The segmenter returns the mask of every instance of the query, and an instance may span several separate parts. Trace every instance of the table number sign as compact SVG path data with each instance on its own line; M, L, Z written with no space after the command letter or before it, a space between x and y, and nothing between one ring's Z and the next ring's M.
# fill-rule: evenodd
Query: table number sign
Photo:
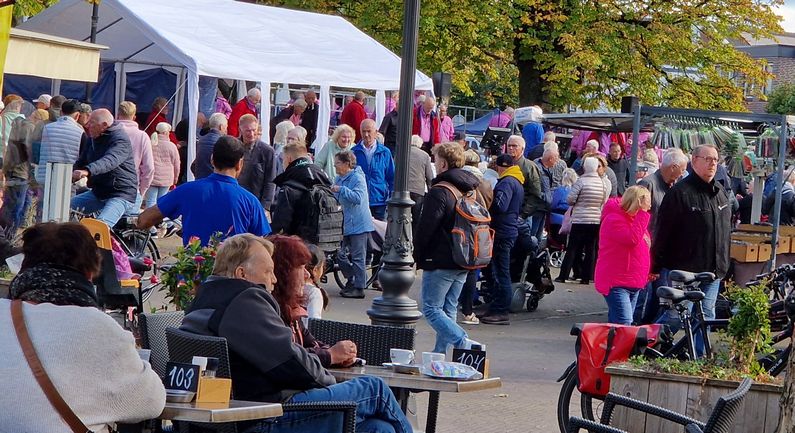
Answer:
M481 373L482 373L484 378L488 378L488 360L486 357L486 351L474 349L473 350L461 349L454 349L452 353L452 361L464 364L472 367Z
M197 365L172 362L168 362L166 366L166 373L163 379L164 385L166 389L180 390L193 392L197 392L200 373L200 367Z

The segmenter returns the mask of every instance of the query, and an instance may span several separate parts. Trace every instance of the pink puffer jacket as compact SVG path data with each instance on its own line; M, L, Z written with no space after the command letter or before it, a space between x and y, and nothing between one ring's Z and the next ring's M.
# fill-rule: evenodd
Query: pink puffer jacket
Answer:
M598 254L594 278L596 290L603 295L607 295L612 287L619 287L639 289L646 286L650 269L650 236L647 229L651 214L640 209L635 216L631 216L620 207L620 198L613 198L608 201L603 208L599 239Z
M160 187L169 187L175 184L180 172L180 159L177 146L168 140L168 134L158 134L157 144L153 143L152 150L154 165L154 177L150 185Z

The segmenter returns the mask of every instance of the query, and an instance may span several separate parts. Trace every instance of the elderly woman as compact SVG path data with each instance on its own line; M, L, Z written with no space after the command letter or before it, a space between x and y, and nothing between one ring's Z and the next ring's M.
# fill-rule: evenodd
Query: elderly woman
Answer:
M648 229L650 219L651 197L649 190L641 186L632 186L626 190L621 199L615 198L609 200L604 206L599 238L599 251L595 272L595 289L604 296L608 306L608 323L631 325L633 318L633 314L639 291L644 289L649 280L651 239Z
M284 170L282 159L282 152L283 148L288 142L288 134L296 127L290 120L284 120L276 125L274 136L272 142L274 150L274 156L276 161L277 175L282 173Z
M374 229L369 207L367 184L363 171L357 165L356 156L350 150L345 150L335 155L336 170L338 175L331 189L337 197L343 209L344 221L342 245L337 256L341 270L348 281L345 288L340 292L341 297L363 299L367 280L365 265L369 235Z
M0 298L0 344L3 354L3 365L0 369L0 381L9 392L0 393L0 405L3 409L2 423L4 431L72 432L49 401L33 374L14 330L15 314L26 329L35 353L60 395L79 420L87 425L81 429L96 432L107 432L113 423L133 423L157 417L162 412L165 402L165 390L159 377L137 353L133 336L101 310L91 280L100 270L98 247L87 229L76 223L44 223L32 227L23 234L23 251L25 255L20 272L11 283L11 300Z
M583 164L584 173L573 185L567 199L568 204L573 206L572 214L572 228L569 234L565 257L560 269L560 274L556 281L565 282L573 268L575 259L584 254L580 269L575 270L575 275L579 275L581 284L588 284L593 270L596 242L599 232L602 208L604 204L609 198L611 186L609 181L598 173L600 162L596 157L585 157Z
M349 126L344 124L337 127L334 131L330 139L317 154L315 158L315 163L323 169L328 175L330 179L334 179L337 175L335 167L335 155L344 150L349 150L355 137L355 131Z
M317 355L323 366L327 368L333 365L342 366L349 366L355 361L357 352L355 344L349 340L338 341L334 346L329 346L317 341L304 325L303 318L309 314L302 306L305 302L304 295L304 283L308 273L305 266L313 259L310 251L302 240L295 236L274 235L267 238L272 242L274 247L273 260L276 280L272 294L279 305L282 319L285 325L291 328L293 335L293 341Z
M550 207L550 235L562 244L565 244L565 236L558 234L563 221L565 213L569 209L568 196L571 188L578 179L578 176L573 169L569 168L564 170L561 184L553 190Z
M152 135L151 140L154 165L154 176L151 184L145 195L145 206L150 207L154 206L159 198L163 196L168 192L170 187L175 184L179 177L181 162L177 146L170 142L169 137L171 131L171 127L168 123L162 122L157 125L157 133Z

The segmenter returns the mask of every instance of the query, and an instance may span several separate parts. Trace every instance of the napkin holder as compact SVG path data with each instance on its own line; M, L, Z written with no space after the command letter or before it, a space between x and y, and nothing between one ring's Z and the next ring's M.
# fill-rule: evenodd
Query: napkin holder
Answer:
M199 379L196 400L197 403L215 403L228 404L230 400L232 383L231 379L208 377L200 377Z

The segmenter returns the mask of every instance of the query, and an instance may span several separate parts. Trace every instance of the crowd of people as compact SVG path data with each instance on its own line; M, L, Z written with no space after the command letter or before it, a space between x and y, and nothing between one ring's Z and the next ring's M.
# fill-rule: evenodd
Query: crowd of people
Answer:
M557 282L591 284L605 297L610 323L627 324L669 320L657 312L653 288L667 283L667 271L678 269L727 275L729 264L729 232L743 196L731 188L745 188L727 176L715 147L697 146L689 159L680 149L644 149L638 162L643 169L637 186L631 186L626 144L603 137L584 139L565 162L554 132L530 121L520 134L510 135L499 155L485 155L454 132L445 105L438 106L432 96L401 102L396 92L390 98L392 109L378 126L365 108L365 92L357 92L343 108L330 140L319 148L311 146L317 134L318 97L312 90L300 95L273 117L265 137L259 122L260 89L253 88L233 106L219 93L214 114L199 117L195 160L188 166L187 119L172 127L168 120L168 99L156 98L144 124L136 123L137 105L127 100L118 105L116 118L107 108L93 110L78 101L41 95L31 116L20 114L21 98L8 95L0 119L5 186L2 220L19 228L47 178L47 163L70 164L75 185L71 206L113 227L123 215L139 213L138 227L156 230L164 221L181 219L183 243L197 236L204 245L221 233L212 277L202 283L181 327L191 332L225 337L229 345L235 397L242 400L275 401L358 400L357 425L366 431L407 432L412 430L390 391L379 379L367 378L336 384L327 367L352 365L358 350L351 340L327 346L310 335L305 319L320 316L330 301L320 282L327 254L334 254L348 283L338 295L355 299L365 298L367 263L378 259L370 247L371 234L387 219L387 203L394 191L399 103L413 103L409 169L414 260L421 273L422 314L436 335L434 353L476 345L462 325L510 325L509 308L513 293L512 263L529 255L543 237L566 248ZM28 229L22 239L26 258L11 290L12 298L25 301L36 339L48 329L56 340L78 330L56 326L76 313L75 307L97 307L96 295L86 285L98 271L94 242L81 225L45 223ZM470 197L488 213L494 236L490 264L481 270L463 266L455 257L455 231L461 197ZM117 421L153 417L163 408L162 388L146 367L128 369L147 396L110 394L121 402L136 401L136 412L115 416ZM291 412L278 424L251 425L247 431L322 431L334 419ZM93 310L82 324L101 339L118 337ZM714 318L719 281L703 286L705 318ZM121 340L117 362L138 365L131 341ZM474 313L479 278L492 301L481 314ZM492 119L497 127L513 126L512 109ZM32 376L12 374L21 387L35 388ZM78 372L62 371L65 383L78 378ZM14 354L17 372L22 368L22 352ZM17 399L0 399L6 408L20 403ZM77 415L91 417L91 409L80 406ZM787 184L791 192L795 176L789 175ZM98 416L96 425L113 421ZM0 307L0 321L10 320ZM187 169L196 180L187 182Z

